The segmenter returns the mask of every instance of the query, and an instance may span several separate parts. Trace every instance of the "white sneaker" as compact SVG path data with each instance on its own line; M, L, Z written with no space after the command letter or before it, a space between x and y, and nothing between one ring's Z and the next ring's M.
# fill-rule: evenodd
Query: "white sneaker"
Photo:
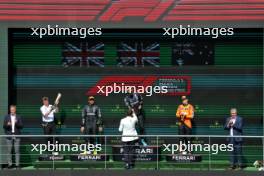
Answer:
M186 151L182 151L182 154L185 155L188 153Z
M59 152L52 152L52 155L57 156L59 155Z
M91 153L91 151L83 151L85 152L79 154L83 155L90 155Z

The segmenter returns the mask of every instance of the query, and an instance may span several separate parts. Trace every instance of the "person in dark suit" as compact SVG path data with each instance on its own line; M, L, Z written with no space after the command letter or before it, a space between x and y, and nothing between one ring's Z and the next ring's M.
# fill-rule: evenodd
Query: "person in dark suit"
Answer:
M243 119L239 116L237 114L237 110L236 108L232 108L230 111L231 117L228 117L226 120L225 124L224 129L229 131L229 133L230 137L226 138L230 145L231 143L233 146L233 150L231 153L230 161L231 163L229 169L234 170L234 169L241 170L242 168L242 144L243 140L242 137L231 137L234 136L241 136L243 131Z
M10 135L6 138L7 148L7 154L8 168L12 168L12 149L14 146L15 158L15 162L16 160L15 167L18 169L20 166L20 138L12 135L20 135L21 133L21 129L23 128L23 124L20 116L16 114L16 107L15 105L11 105L10 108L10 114L9 114L4 117L4 122L3 126L6 135Z

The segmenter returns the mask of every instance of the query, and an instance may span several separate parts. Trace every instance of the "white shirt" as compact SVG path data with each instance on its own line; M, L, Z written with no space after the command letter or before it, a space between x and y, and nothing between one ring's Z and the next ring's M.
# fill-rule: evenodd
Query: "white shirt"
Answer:
M133 141L138 139L136 128L136 124L138 121L137 117L133 112L133 117L129 116L125 117L126 118L121 119L119 129L120 132L122 132L122 141L125 142ZM134 136L132 137L125 137L127 136Z
M42 114L42 121L45 122L53 122L54 120L54 114L56 110L52 110L47 117L44 117L44 115L50 111L52 107L52 105L47 106L43 105L40 109L40 110Z
M15 127L16 115L11 115L11 123L12 129L12 133L15 133Z
M231 120L234 125L236 121L236 117L234 118L231 117L231 118L230 122ZM230 132L230 136L233 136L233 127L231 126Z

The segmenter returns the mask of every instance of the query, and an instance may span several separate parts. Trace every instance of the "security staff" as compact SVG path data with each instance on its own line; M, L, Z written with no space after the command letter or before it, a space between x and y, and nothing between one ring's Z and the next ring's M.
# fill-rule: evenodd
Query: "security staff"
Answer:
M188 100L186 96L182 96L182 104L178 106L176 113L176 116L179 121L179 135L191 135L192 133L192 120L194 116L194 109L192 105L188 103ZM190 139L191 138L185 137L181 137L180 140L183 143L187 144ZM184 153L186 152L180 151ZM191 152L190 150L189 152Z
M136 114L135 114L133 109L129 109L125 118L121 119L119 127L119 132L122 132L122 139L124 151L125 163L125 167L126 169L130 169L135 166L134 165L135 146L136 143L138 139L136 128L136 125L138 121Z
M43 107L42 105L40 109L42 116L42 124L43 130L45 135L50 135L55 134L56 130L55 117L55 113L59 112L58 111L58 107L56 107L52 105L49 104L49 98L47 97L43 97L42 99ZM55 143L55 142L52 137L49 137L48 140L51 143Z
M20 166L20 138L18 137L14 137L11 135L19 135L21 134L21 130L23 127L23 125L22 120L20 116L16 114L16 107L15 105L11 105L10 108L10 114L6 115L4 119L4 123L3 126L6 135L10 135L11 136L6 138L7 148L7 155L8 167L9 169L12 168L12 149L14 145L15 159L16 162L15 167L18 169Z
M87 135L96 135L98 131L98 129L100 133L102 129L102 118L101 111L98 105L95 104L95 98L92 96L91 95L88 99L88 105L85 105L85 106L82 111L82 117L81 128L81 132ZM92 137L88 137L87 139L86 137L87 142L91 144L95 144L96 142L96 138Z
M138 119L138 126L140 136L145 134L145 117L143 111L143 99L141 95L132 91L132 89L128 89L128 92L125 98L124 99L125 104L128 108L129 109L133 109ZM143 145L143 146L147 146L147 144L144 137L141 137L141 140L140 140Z

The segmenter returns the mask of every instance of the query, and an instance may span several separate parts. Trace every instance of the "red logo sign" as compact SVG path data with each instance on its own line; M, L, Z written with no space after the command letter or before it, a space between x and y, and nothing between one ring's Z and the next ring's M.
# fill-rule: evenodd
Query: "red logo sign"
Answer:
M61 1L47 0L1 0L0 11L0 21L12 20L17 21L17 20L30 21L88 21L111 22L121 22L125 21L126 17L141 17L146 22L155 22L159 21L163 22L186 21L247 21L249 20L264 21L264 11L263 13L264 4L263 0L243 0L243 2L236 0L174 0L65 0Z

